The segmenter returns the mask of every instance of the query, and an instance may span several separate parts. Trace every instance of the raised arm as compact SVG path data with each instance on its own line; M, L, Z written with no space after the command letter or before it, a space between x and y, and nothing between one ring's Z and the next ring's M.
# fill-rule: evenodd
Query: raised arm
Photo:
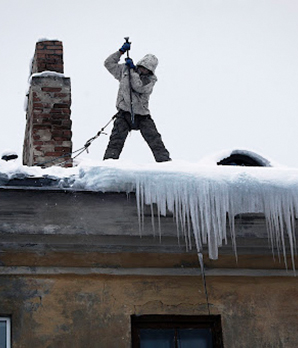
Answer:
M120 81L124 65L125 64L119 64L120 59L122 55L123 54L119 51L116 51L116 52L112 54L105 60L104 65L109 72L118 80Z
M121 57L126 51L130 50L130 44L129 42L125 42L119 50L112 54L105 60L104 65L107 69L116 79L120 81L124 66L124 64L119 64L119 62Z

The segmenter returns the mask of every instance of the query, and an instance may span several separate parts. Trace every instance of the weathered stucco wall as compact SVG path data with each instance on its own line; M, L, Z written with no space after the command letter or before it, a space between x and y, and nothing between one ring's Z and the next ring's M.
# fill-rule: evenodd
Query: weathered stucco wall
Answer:
M192 315L207 314L204 291L200 277L103 276L95 275L84 276L70 275L50 276L0 276L0 313L12 315L13 348L70 348L94 347L107 348L130 348L130 314L177 314ZM294 277L282 278L224 277L207 277L207 281L212 314L221 314L225 347L231 348L274 347L296 348L298 344L298 279Z
M152 230L150 210L145 211L145 226L141 239L134 195L104 193L16 189L2 188L0 206L0 315L11 315L13 348L115 348L130 348L130 316L143 314L207 315L206 301L195 248L187 252L182 237L178 243L176 226L172 216L161 217L162 238ZM237 264L231 241L220 249L219 260L210 260L205 252L204 261L206 268L208 290L212 314L221 314L225 348L298 348L298 278L285 270L283 260L274 262L268 243L265 221L261 216L244 216L236 220L237 243L239 260Z

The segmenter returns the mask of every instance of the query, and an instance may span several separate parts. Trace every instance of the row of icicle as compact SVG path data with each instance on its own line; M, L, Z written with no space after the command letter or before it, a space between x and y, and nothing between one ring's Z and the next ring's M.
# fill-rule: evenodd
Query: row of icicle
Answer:
M235 253L237 259L237 249L234 219L237 214L250 213L263 213L266 220L269 244L273 252L283 256L286 268L288 267L287 260L287 247L290 251L294 271L295 269L294 257L296 253L295 222L298 210L298 188L275 185L269 182L261 182L250 180L242 182L238 180L216 180L200 177L189 180L174 173L168 173L163 181L159 176L138 176L136 184L136 192L139 220L141 227L144 220L144 205L151 205L152 213L152 223L154 227L153 204L157 205L158 215L166 215L167 211L173 213L177 226L178 237L184 236L187 249L192 249L192 238L193 236L198 253L202 251L203 245L208 245L208 251L210 259L218 259L218 249L231 238Z

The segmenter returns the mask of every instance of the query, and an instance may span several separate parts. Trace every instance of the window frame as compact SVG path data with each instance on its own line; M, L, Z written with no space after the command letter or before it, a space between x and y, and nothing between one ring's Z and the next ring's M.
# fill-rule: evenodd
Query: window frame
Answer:
M0 316L0 321L2 321L6 322L6 348L11 348L11 317L7 316Z
M152 315L131 315L131 328L132 348L140 348L140 329L184 329L188 328L199 329L210 328L212 333L213 348L224 348L223 341L221 323L221 315Z

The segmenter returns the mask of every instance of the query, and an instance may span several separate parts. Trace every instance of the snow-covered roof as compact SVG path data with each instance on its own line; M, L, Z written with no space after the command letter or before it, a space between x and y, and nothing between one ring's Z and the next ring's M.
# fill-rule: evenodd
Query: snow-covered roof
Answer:
M227 241L227 223L230 223L230 231L232 239L236 246L236 238L234 224L234 217L239 214L248 213L260 213L264 214L268 227L268 235L273 247L286 254L286 244L288 243L293 261L296 248L295 239L295 220L298 216L298 169L279 167L248 167L208 165L178 161L141 165L127 162L110 160L95 162L89 162L85 160L72 168L53 167L45 169L37 167L26 167L21 165L16 161L6 162L1 160L0 169L0 186L6 186L13 180L21 181L27 178L46 178L52 180L56 188L107 192L135 192L137 201L137 207L139 219L141 225L144 205L156 204L159 215L166 215L167 211L173 212L177 224L185 234L186 238L190 238L190 229L194 235L197 249L200 253L203 245L207 243L210 258L218 259L218 248Z

